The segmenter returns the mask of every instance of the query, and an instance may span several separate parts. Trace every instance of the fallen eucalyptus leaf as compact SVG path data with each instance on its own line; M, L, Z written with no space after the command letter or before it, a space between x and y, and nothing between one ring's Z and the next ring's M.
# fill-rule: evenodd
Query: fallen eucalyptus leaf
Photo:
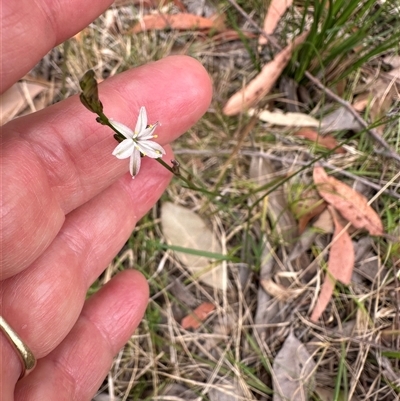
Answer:
M316 165L313 172L313 177L316 188L319 193L325 201L334 206L336 210L356 228L368 230L370 234L379 236L383 234L383 225L379 216L372 208L365 197L347 185L333 177L327 175L323 167Z
M315 363L304 345L291 333L286 339L281 349L276 356L273 365L273 389L274 387L273 401L305 401L309 399L309 394L313 391L314 385L314 381Z
M208 227L205 221L195 213L181 206L167 202L162 205L161 212L161 219L162 229L166 239L169 244L193 250L222 254L222 248L217 238ZM214 288L225 290L227 287L227 271L224 263L217 262L210 260L206 257L193 254L175 251L175 253L195 278L199 278L202 282Z

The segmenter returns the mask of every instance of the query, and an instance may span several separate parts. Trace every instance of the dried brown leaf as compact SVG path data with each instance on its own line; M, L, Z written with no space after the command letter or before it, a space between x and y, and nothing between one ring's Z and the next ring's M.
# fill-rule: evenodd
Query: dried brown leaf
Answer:
M308 139L309 140L314 142L319 145L331 150L336 148L335 153L340 154L347 153L343 147L338 147L338 142L333 136L329 135L321 136L315 131L309 128L303 128L298 131L293 134L293 135Z
M313 178L319 193L328 203L335 207L341 214L345 218L357 229L366 229L372 235L383 235L383 225L379 216L372 208L365 197L347 185L338 180L333 177L327 175L323 167L317 165L314 167Z
M195 213L181 206L175 205L169 202L165 202L162 206L161 211L161 221L163 233L169 244L186 248L215 253L222 254L222 248L217 238L214 234L208 227L205 221ZM206 257L196 255L189 253L175 252L181 261L194 276L206 284L218 289L226 290L227 286L227 274L226 267L222 262L215 265Z
M320 317L325 310L332 296L336 281L334 278L327 274L325 277L322 287L315 306L311 315L310 320L316 323Z
M182 319L181 324L184 329L188 329L190 328L197 329L201 324L207 317L215 308L215 305L211 303L205 302L204 303L198 306L191 314L187 316Z
M294 0L272 0L269 5L264 21L263 30L267 35L271 35L274 31L278 23L285 12L292 4ZM259 41L259 45L263 45L267 44L268 40L264 36L260 36Z
M306 38L309 32L304 32L297 37L285 48L275 56L275 58L264 66L259 74L244 88L232 96L228 101L223 109L223 113L227 115L233 115L237 114L244 109L246 109L258 103L272 88L275 83L290 60L292 54L296 47L302 43Z
M363 129L363 127L360 123L348 109L342 106L337 109L331 113L323 117L321 121L320 128L320 132L324 134L330 132L342 130L353 130L357 132Z
M239 40L244 36L249 39L253 39L256 35L252 32L245 31L241 31L240 34L236 31L227 29L217 34L212 37L213 42L217 42L218 44L232 41Z
M299 233L301 234L305 229L308 223L312 218L321 214L325 209L327 204L321 198L316 190L312 188L310 188L301 193L301 195L298 200L293 203L292 208L294 214L299 223Z
M296 298L304 292L304 289L300 288L288 288L280 284L275 283L272 279L260 279L260 283L265 291L270 295L276 299L280 301L286 302L291 299Z
M322 231L325 233L333 233L334 231L334 227L332 217L328 209L325 209L318 217L313 223L312 226L313 227Z
M378 122L380 120L384 117L391 107L397 94L396 91L396 87L393 82L388 83L381 79L378 79L370 88L371 93L370 112L370 116L372 123ZM385 124L382 124L376 127L377 131L381 134L384 132Z
M337 280L345 284L349 284L351 279L354 266L355 257L353 244L350 236L341 224L335 210L332 206L328 206L330 212L335 226L335 229L330 250L328 262L328 270L315 307L312 313L311 320L315 322L319 319L323 312L326 308L331 298L336 281Z
M330 212L332 216L335 227L335 229L330 250L328 262L328 272L337 280L348 285L350 282L354 266L355 258L354 249L351 238L348 232L341 224L333 207L328 206Z
M200 29L198 30L211 29L222 30L225 28L222 16L220 16L213 19L198 16L193 14L185 13L181 13L177 14L157 14L145 15L140 22L134 25L130 32L133 33L137 33L152 30L163 30L169 28L180 30L187 30Z
M273 365L273 389L274 387L273 401L303 401L308 399L309 393L313 390L314 382L315 363L304 345L291 333L286 339L282 347L276 356Z
M370 100L370 97L369 93L365 92L364 92L354 98L352 105L352 106L356 111L361 112L366 108Z

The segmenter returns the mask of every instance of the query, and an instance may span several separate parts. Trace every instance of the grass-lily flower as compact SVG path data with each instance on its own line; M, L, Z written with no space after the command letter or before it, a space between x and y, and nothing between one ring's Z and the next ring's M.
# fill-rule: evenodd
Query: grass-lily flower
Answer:
M141 163L141 155L156 159L166 153L162 146L150 139L158 137L153 134L158 124L147 125L147 115L145 107L142 106L139 113L138 119L136 124L135 131L133 131L122 123L109 119L111 125L126 138L115 148L112 154L119 159L124 159L130 157L130 165L129 169L133 179L138 174Z

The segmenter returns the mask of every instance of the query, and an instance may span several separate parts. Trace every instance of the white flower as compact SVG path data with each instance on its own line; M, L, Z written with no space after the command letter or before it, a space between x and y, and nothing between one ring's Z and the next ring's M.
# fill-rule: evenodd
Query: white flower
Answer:
M136 124L135 131L133 131L128 127L121 123L110 119L110 124L127 139L123 140L111 153L119 159L124 159L130 157L130 172L133 179L138 174L141 163L141 154L153 158L158 158L165 154L165 151L161 145L151 140L152 138L156 138L157 136L153 134L158 124L151 125L147 125L147 115L145 107L142 106L139 113L138 119Z

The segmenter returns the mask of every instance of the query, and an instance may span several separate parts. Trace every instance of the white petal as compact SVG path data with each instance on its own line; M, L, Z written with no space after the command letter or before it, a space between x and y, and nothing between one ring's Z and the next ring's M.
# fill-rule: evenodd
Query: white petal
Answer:
M118 144L118 145L111 154L115 156L119 159L125 159L129 157L133 154L135 148L134 146L135 144L132 139L125 139L125 140Z
M137 139L140 140L147 140L153 138L153 134L158 124L158 122L153 125L147 128L141 133L138 135Z
M141 163L141 158L139 150L138 150L135 148L131 156L130 160L130 164L129 168L132 178L136 178L135 177L138 173L140 169Z
M109 119L110 124L118 131L124 136L128 139L130 139L133 137L134 133L130 128L119 122L111 119Z
M139 147L140 152L147 156L151 158L158 158L165 154L165 151L162 146L157 143L153 141L148 140L146 141L139 141L137 144L138 149Z
M142 106L139 113L138 119L136 124L135 133L136 135L139 134L146 129L147 123L147 115L146 110L144 106Z

